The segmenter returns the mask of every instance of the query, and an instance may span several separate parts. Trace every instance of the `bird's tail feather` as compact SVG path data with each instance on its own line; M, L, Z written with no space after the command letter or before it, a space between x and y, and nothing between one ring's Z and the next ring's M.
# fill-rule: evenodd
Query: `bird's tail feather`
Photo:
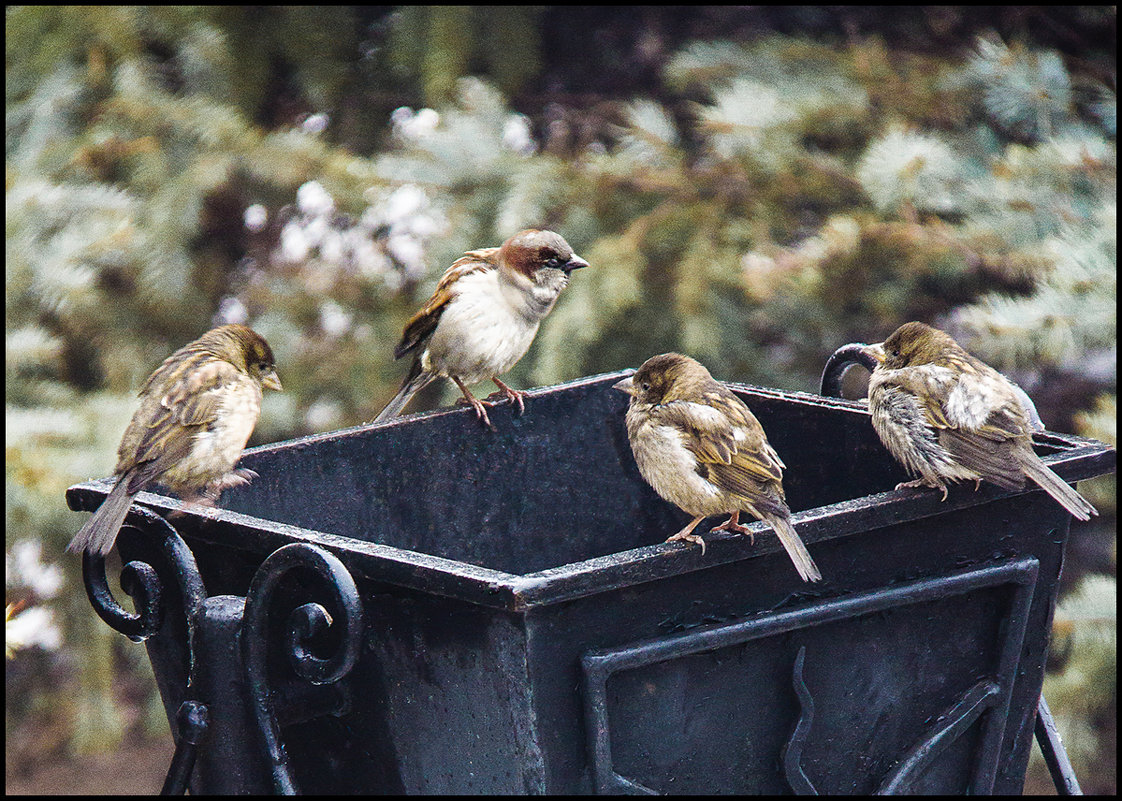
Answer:
M763 518L774 530L792 561L801 578L805 581L812 582L821 580L821 574L798 534L789 521L781 517L769 515Z
M380 422L398 415L415 393L429 384L436 376L432 373L423 370L419 360L415 360L409 372L404 379L398 392L372 422Z
M1019 454L1019 460L1026 475L1042 488L1076 518L1083 521L1089 520L1090 516L1098 514L1097 510L1078 492L1044 464L1033 452Z
M91 552L105 557L112 549L119 530L128 512L135 494L128 491L129 479L130 475L126 473L118 481L114 488L102 504L69 543L66 550L74 553Z

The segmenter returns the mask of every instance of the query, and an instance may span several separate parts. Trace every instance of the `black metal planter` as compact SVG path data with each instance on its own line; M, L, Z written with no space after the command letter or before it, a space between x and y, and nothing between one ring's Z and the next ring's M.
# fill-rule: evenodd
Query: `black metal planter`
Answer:
M180 745L180 771L195 792L531 793L602 792L723 793L1020 792L1028 759L1069 518L1044 492L957 488L944 503L935 492L891 490L905 475L878 442L861 403L733 384L755 412L788 467L785 483L796 526L826 578L819 586L802 583L771 531L756 523L756 545L738 534L711 534L707 550L661 542L686 520L641 481L622 424L627 398L609 389L620 373L531 392L522 418L502 406L491 413L496 432L483 431L470 409L446 411L254 449L240 463L261 474L252 485L225 493L221 509L163 519L180 505L168 497L143 493L118 543L131 577L148 617L131 623L102 611L113 626L145 641ZM1039 451L1061 476L1074 481L1112 471L1116 453L1098 442L1046 433L1038 437ZM72 509L94 509L111 486L103 480L74 486L66 494ZM87 575L95 579L103 566L87 559ZM100 611L112 602L91 595Z

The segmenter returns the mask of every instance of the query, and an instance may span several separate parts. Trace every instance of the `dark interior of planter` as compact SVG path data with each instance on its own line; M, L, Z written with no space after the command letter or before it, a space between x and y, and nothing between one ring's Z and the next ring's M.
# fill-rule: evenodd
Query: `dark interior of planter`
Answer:
M250 486L226 492L220 505L228 509L289 524L444 557L519 575L661 542L690 518L659 498L640 477L623 427L627 397L611 388L618 375L554 390L528 399L524 416L516 418L506 404L490 411L496 431L485 430L469 410L392 425L300 440L247 453L240 464L260 473ZM784 483L791 510L798 511L887 490L906 477L879 443L867 416L856 410L832 407L805 396L796 401L750 390L740 394L759 419L787 467ZM711 517L697 531L722 521Z

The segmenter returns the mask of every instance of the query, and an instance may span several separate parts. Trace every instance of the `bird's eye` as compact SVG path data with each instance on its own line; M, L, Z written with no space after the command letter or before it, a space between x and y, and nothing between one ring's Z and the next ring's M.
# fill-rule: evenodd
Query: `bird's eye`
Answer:
M640 384L641 388L645 391L649 391L651 388L651 384L648 382L641 382Z

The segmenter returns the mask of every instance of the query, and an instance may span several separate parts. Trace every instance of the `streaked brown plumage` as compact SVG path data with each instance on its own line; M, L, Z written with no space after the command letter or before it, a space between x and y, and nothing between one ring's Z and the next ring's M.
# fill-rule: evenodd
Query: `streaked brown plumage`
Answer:
M398 415L414 394L439 376L450 379L457 385L482 422L491 426L485 407L493 404L475 399L467 386L489 379L524 412L524 393L511 388L498 377L513 367L528 350L542 320L548 315L574 269L588 266L560 235L550 231L525 230L509 238L502 246L470 251L455 262L443 275L426 305L408 322L394 353L396 359L412 353L415 357L398 393L377 416L375 423Z
M243 325L226 325L213 329L169 356L150 376L139 394L141 401L121 440L115 472L119 478L111 493L68 545L67 551L108 554L135 495L158 482L189 501L213 502L224 488L249 482L253 472L233 470L259 417L263 387L281 391L270 346L260 335Z
M897 488L924 486L941 489L945 501L948 482L989 480L1005 490L1023 489L1026 477L1034 481L1074 516L1082 521L1097 513L1092 505L1044 464L1032 450L1032 421L1014 386L1003 375L966 352L946 333L916 321L901 325L884 343L868 346L867 351L879 361L870 378L869 403L873 424L884 446L911 472L921 478L900 484Z
M729 513L729 521L710 529L752 533L737 521L741 510L748 511L772 527L804 581L818 581L822 576L792 525L782 485L783 462L768 442L762 427L743 401L711 376L707 369L693 358L669 352L648 359L635 374L613 386L631 396L626 418L629 440L641 474L660 496L695 517L689 524L666 541L685 540L701 544L704 552L704 540L692 531L707 516Z

